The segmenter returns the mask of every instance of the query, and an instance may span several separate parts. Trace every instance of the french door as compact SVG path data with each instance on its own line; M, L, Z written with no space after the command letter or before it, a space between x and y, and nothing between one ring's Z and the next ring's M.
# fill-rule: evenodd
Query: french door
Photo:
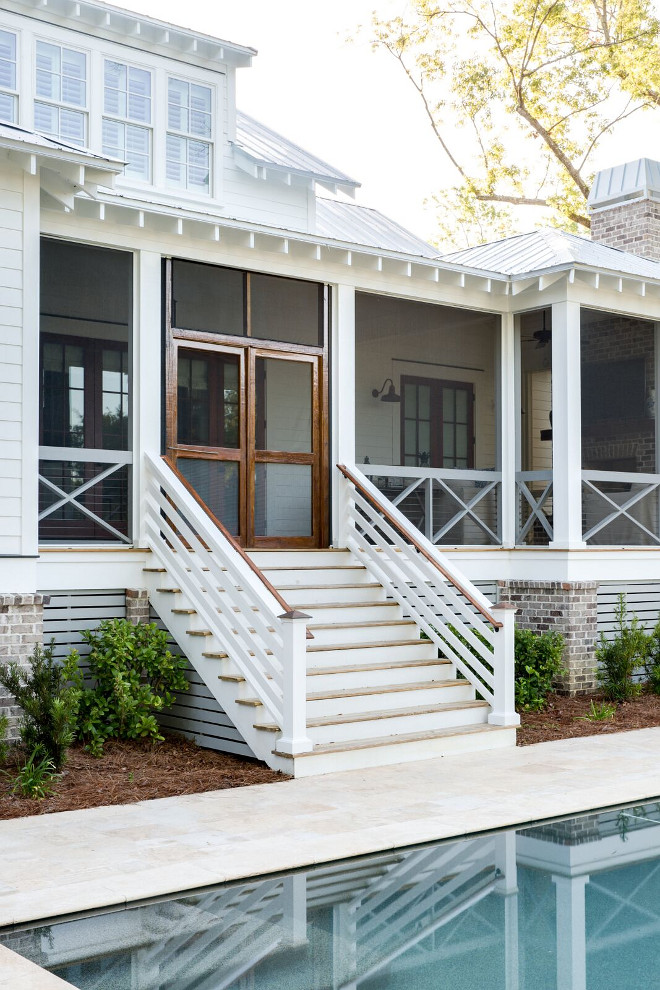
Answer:
M242 545L252 547L315 547L325 545L327 522L325 491L324 380L324 355L262 342L221 343L173 337L171 341L168 375L168 456L208 508Z

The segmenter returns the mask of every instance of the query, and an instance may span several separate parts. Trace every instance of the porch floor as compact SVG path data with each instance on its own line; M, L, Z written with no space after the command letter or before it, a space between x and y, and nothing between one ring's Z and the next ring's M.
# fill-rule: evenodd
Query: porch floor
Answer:
M0 845L4 851L0 898L0 926L113 905L247 877L256 876L442 838L455 837L623 803L640 802L660 795L660 766L657 759L660 727L637 731L431 759L405 765L351 771L230 790L0 822Z

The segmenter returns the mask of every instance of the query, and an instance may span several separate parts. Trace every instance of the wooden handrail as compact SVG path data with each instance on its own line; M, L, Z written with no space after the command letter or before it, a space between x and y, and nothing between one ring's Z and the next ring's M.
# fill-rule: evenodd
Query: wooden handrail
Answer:
M345 465L338 464L337 468L343 475L371 504L376 506L378 510L384 517L412 546L448 580L495 629L502 628L503 624L499 621L473 597L471 593L449 572L443 566L419 541L412 530L403 527L402 525L383 503L376 501L371 493L351 472Z
M274 587L220 520L215 516L188 481L179 471L175 465L164 454L161 458L216 527L239 554L250 569L275 599L282 608L284 613L292 613L294 610ZM307 629L307 639L314 639L313 634Z

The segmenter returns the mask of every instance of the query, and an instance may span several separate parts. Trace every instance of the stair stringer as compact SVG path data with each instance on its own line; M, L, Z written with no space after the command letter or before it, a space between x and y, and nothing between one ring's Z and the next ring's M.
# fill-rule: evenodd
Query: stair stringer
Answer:
M167 572L161 573L146 573L145 578L150 602L182 652L207 686L212 695L242 736L256 758L262 760L272 769L288 773L292 771L291 761L273 754L273 738L254 729L254 709L235 703L246 695L246 685L244 681L221 681L219 676L236 672L229 659L212 658L204 657L204 653L223 652L223 644L216 634L202 637L189 635L189 631L194 625L195 615L176 615L171 609L195 609L195 604L186 593L179 591L175 593L158 591L158 587L168 583Z

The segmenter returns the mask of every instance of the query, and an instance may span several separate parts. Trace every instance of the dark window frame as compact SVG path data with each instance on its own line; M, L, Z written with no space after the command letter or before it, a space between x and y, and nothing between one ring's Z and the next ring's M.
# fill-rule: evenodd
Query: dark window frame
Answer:
M474 426L474 383L416 376L402 375L400 382L401 403L400 408L400 462L403 467L406 463L406 457L413 456L406 451L405 434L405 420L415 420L417 424L417 437L419 433L419 420L418 411L414 416L406 415L406 385L427 386L430 390L430 446L428 464L420 465L440 469L444 467L444 428L445 422L443 409L444 403L444 391L448 389L465 391L467 395L467 425L468 429L467 448L467 466L453 469L460 470L470 470L474 468L475 431ZM417 457L422 452L416 451Z

